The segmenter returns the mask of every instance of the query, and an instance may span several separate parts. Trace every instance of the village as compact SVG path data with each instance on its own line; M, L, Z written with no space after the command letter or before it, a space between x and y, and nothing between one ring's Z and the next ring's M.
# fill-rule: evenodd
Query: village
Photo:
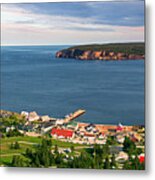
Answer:
M104 145L108 143L110 146L110 152L113 154L117 154L116 161L125 161L129 158L128 154L123 151L123 144L126 137L132 140L135 144L137 148L141 149L139 156L140 161L144 161L145 156L144 152L145 136L145 126L127 126L120 123L117 125L91 124L79 122L76 121L76 118L84 114L87 111L80 109L76 111L67 115L61 119L51 117L47 115L39 116L36 111L31 112L23 111L18 115L23 118L25 122L24 125L18 125L18 129L24 136L35 137L42 137L47 134L53 139L58 140L62 142L66 142L86 146L92 147L96 144L100 145ZM1 111L1 117L5 117L9 116L5 111ZM16 128L12 125L11 127L6 127L6 132L7 132ZM69 150L71 149L64 149L64 151ZM58 149L61 150L63 149Z
M62 119L58 119L47 116L49 115L40 116L35 112L31 112L29 113L25 111L22 111L21 114L26 120L25 127L29 127L27 132L26 133L27 135L32 136L40 136L50 131L51 136L56 139L60 139L63 141L67 141L75 143L84 144L105 144L109 136L114 137L115 137L116 141L116 142L121 144L124 142L125 136L129 137L135 142L138 144L143 141L145 129L144 126L127 126L123 125L120 123L117 125L112 125L94 124L90 124L78 122L75 121L76 118L80 116L86 112L85 110L80 109L68 115L67 115ZM33 122L39 122L32 126Z

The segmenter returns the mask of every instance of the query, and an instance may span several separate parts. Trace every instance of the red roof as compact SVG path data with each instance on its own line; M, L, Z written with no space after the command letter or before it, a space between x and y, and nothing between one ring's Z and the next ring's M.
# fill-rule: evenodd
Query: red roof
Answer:
M86 133L84 133L84 136L93 137L94 137L94 134Z
M116 130L118 131L122 131L123 129L123 127L119 126L118 125Z
M51 136L52 135L62 136L66 138L71 137L72 137L73 133L73 131L72 130L62 129L53 128L51 132Z
M141 156L143 155L139 156L139 162L142 163L145 161L145 156Z

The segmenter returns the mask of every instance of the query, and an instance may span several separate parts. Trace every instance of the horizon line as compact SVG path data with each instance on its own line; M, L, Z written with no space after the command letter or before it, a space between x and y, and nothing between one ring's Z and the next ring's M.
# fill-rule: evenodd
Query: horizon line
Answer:
M69 44L1 44L1 47L8 46L73 46L88 45L97 45L110 44L125 43L145 43L145 40L141 40L143 41L126 41L112 42L99 43L93 42L95 43L80 43L82 44L78 43L72 44L73 43Z

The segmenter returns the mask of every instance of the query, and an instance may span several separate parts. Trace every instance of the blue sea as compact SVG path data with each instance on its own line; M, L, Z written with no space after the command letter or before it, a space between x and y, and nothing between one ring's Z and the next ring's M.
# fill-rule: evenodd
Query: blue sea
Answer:
M1 109L20 112L23 111L35 111L40 115L48 115L59 118L63 117L67 114L81 108L86 110L85 114L77 119L78 121L92 123L118 124L120 122L126 125L135 125L144 124L144 60L114 61L83 61L71 59L56 59L55 56L56 51L60 50L69 46L6 46L1 47Z

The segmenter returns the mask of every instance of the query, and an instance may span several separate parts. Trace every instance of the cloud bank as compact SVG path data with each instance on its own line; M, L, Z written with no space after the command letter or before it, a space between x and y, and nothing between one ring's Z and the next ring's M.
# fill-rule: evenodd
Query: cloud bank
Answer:
M137 41L144 41L144 1L139 1L129 2L95 2L53 3L42 3L20 4L2 4L1 11L1 23L2 41L1 39L2 45L39 45L44 44L48 45L55 44L75 44L98 43L116 42Z

